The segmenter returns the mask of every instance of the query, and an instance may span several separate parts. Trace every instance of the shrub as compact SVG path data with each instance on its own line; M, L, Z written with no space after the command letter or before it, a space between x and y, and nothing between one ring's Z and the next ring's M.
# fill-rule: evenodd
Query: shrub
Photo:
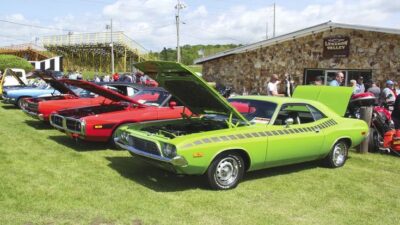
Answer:
M34 69L32 65L26 60L22 58L12 55L8 55L0 54L0 69L3 73L6 68L20 68L25 70L26 71L30 71Z

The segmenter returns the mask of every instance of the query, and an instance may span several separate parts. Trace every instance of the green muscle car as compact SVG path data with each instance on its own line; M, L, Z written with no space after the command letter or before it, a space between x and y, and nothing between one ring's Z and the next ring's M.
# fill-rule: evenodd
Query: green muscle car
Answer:
M115 141L119 146L129 151L133 156L141 158L159 167L179 174L202 175L206 176L211 187L215 189L228 189L236 187L246 171L251 171L266 168L315 160L323 160L327 166L335 168L343 166L347 158L349 148L358 145L368 134L368 126L364 121L353 119L343 118L352 90L351 88L308 86L298 86L293 96L299 96L303 98L293 98L258 96L241 96L232 98L227 101L221 96L204 81L183 65L171 62L146 61L135 66L150 76L182 102L189 109L192 114L188 115L184 113L180 119L122 125L116 132Z

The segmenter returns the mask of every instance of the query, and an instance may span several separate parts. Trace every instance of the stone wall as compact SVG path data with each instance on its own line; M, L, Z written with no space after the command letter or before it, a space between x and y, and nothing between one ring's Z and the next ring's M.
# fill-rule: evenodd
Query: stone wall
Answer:
M304 68L339 69L371 69L373 79L382 82L387 79L392 79L400 81L400 35L349 29L336 28L330 31L326 31L287 41L255 50L239 54L226 56L203 63L203 77L208 81L212 81L226 85L233 86L236 91L240 93L245 89L249 92L255 92L264 93L263 86L271 74L275 73L281 76L286 72L293 75L294 79L297 84L302 84L303 80ZM350 36L350 50L348 58L330 59L323 58L323 38L337 35Z

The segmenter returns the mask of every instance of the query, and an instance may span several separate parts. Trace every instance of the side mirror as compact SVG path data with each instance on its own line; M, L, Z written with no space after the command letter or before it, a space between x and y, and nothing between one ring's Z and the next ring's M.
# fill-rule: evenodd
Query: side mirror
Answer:
M285 120L286 127L288 127L294 123L294 122L293 118L289 118Z
M169 101L169 107L173 109L177 104L175 101L171 101L170 103Z

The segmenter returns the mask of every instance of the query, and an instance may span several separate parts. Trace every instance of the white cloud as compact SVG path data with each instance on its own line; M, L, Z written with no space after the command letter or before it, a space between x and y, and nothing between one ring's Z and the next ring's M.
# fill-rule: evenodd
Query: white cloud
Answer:
M104 6L101 13L91 12L82 15L68 14L53 19L51 26L60 29L69 29L79 32L98 32L105 31L105 24L109 23L110 18L113 18L114 30L123 31L130 37L148 49L157 51L165 47L175 47L176 43L175 10L176 0L118 0L114 3ZM267 20L269 25L268 34L272 37L272 5L261 5L257 8L250 9L246 4L251 4L243 2L239 5L226 2L226 9L213 7L213 2L204 1L196 6L188 4L186 8L181 11L181 19L185 24L181 24L181 44L210 44L239 43L244 44L259 41L265 38ZM316 1L312 4L301 6L301 0L296 7L289 8L279 4L276 5L276 34L278 35L325 22L329 20L342 23L389 27L400 29L400 1L374 0L355 1L333 0L329 2L320 3ZM15 26L1 24L0 28L3 34L7 33L18 35L22 37L37 36L64 32L39 29L33 30L28 27L15 30ZM18 21L37 25L48 26L41 21L28 19L22 14L12 14L1 17L13 21Z

